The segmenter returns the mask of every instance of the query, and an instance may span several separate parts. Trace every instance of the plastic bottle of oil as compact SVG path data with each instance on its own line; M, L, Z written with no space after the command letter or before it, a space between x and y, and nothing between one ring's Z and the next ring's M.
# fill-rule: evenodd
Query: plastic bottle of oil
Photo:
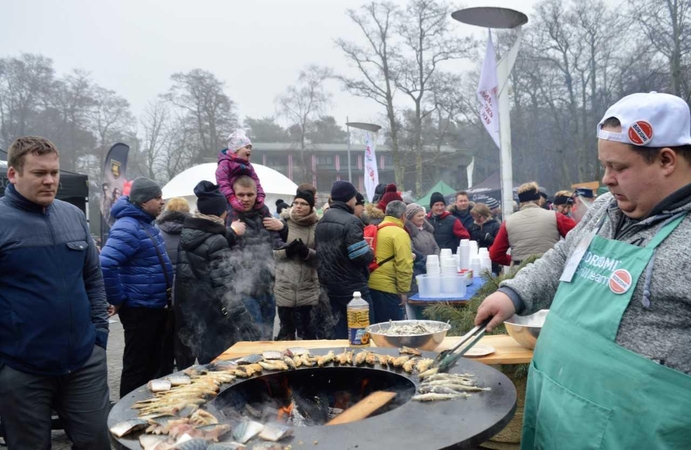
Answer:
M347 316L350 346L364 346L369 345L369 335L366 330L369 325L369 304L364 300L363 300L360 292L356 291L353 295L353 299L347 304Z

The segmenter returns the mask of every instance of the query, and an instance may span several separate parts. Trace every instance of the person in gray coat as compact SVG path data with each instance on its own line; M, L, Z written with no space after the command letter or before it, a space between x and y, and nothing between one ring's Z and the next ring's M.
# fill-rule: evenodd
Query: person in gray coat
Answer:
M297 332L298 337L305 339L315 339L315 329L311 322L311 309L318 304L320 289L316 267L315 232L318 218L314 209L315 197L309 190L299 191L294 198L293 206L282 213L282 218L286 221L288 228L287 245L280 249L274 251L276 262L276 277L274 290L280 323L280 329L277 340L294 340Z
M418 204L412 203L406 207L406 220L405 227L410 235L412 243L414 258L414 268L413 281L411 285L411 293L416 293L418 290L415 277L425 273L426 257L430 255L439 255L440 249L434 237L434 227L427 221L424 208Z

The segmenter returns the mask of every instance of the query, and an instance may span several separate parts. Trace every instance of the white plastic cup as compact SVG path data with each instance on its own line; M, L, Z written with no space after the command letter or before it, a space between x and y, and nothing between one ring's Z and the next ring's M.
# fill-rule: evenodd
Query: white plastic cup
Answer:
M440 259L442 259L442 260L446 257L451 257L452 255L452 250L447 248L442 248L440 254Z

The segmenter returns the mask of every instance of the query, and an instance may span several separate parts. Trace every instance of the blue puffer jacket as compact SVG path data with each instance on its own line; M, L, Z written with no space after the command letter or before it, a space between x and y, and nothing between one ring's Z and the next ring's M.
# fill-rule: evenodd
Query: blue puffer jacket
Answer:
M166 278L153 242L144 230L145 227L157 243L158 250L163 257L170 283L173 279L172 266L166 252L165 243L158 229L153 225L154 217L132 204L127 196L121 196L114 205L110 214L117 220L111 229L109 237L101 253L100 258L108 302L114 305L125 305L129 307L164 308L167 302L166 289Z
M95 344L106 348L108 332L107 306L96 246L90 236L84 214L73 205L57 200L45 208L26 199L15 190L14 185L9 185L0 201L0 362L18 371L46 376L63 375L81 368L91 356Z

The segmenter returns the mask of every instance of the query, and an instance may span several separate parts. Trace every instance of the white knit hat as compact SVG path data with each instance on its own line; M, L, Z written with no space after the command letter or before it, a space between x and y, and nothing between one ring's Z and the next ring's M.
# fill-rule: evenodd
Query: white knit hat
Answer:
M227 147L230 152L235 153L241 148L247 146L251 148L252 144L250 140L247 136L244 130L238 129L229 135L227 142Z
M614 141L640 146L657 148L682 146L691 144L691 116L688 105L679 97L663 93L652 92L648 93L637 93L624 97L608 109L598 125L597 135L599 139ZM615 117L620 121L622 130L620 133L602 130L602 124L610 117Z

